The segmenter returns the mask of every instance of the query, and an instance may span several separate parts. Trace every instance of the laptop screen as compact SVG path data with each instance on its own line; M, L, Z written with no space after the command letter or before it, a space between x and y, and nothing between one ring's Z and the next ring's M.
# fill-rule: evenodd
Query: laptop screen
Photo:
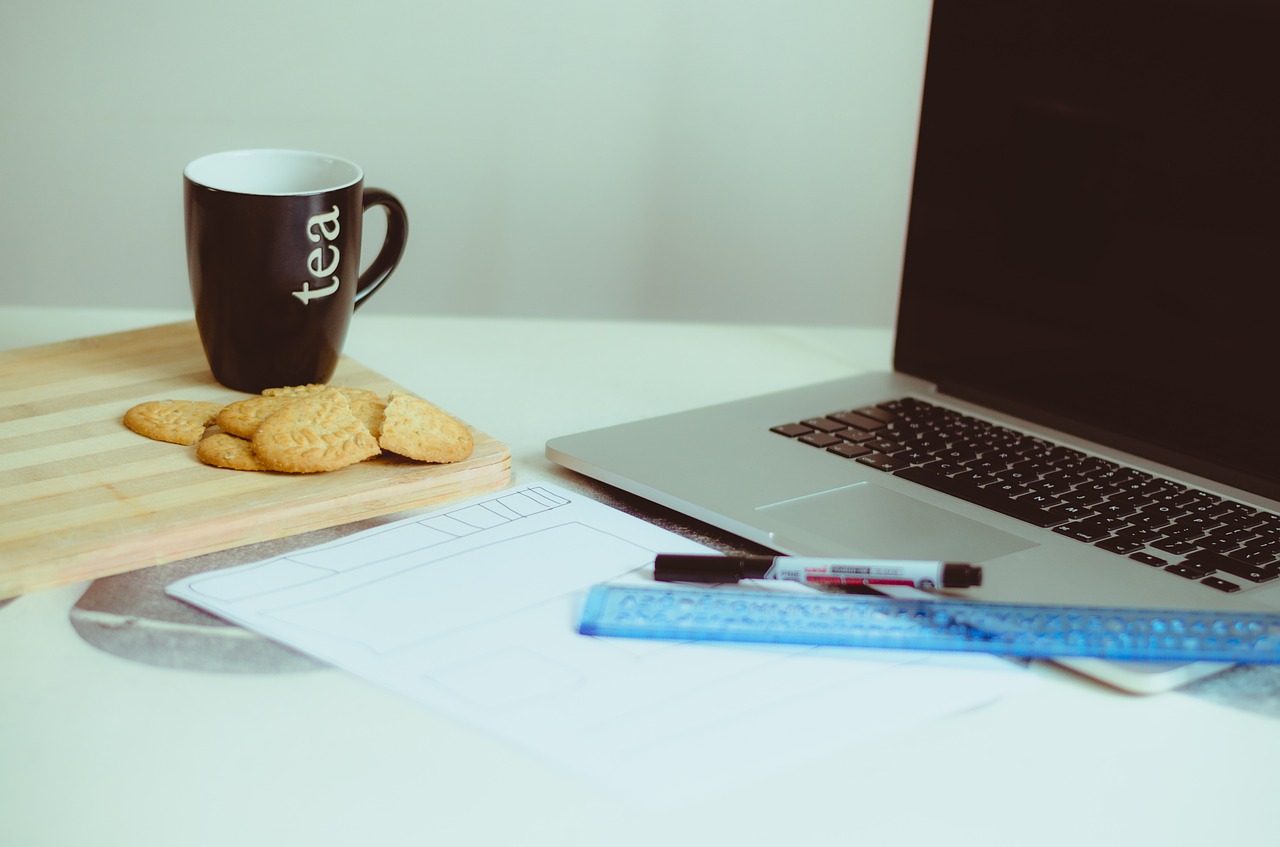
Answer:
M1272 497L1280 497L1280 79L1280 3L1267 0L935 0L899 311L895 365L900 370L938 383L943 391Z

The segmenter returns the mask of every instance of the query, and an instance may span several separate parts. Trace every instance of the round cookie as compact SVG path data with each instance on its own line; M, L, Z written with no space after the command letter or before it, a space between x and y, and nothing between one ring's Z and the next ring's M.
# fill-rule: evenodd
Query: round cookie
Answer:
M272 470L294 473L309 473L335 470L377 455L381 452L378 441L352 412L349 401L341 391L330 389L296 398L264 420L253 435L252 442L253 451L263 465Z
M381 401L381 397L376 393L367 389L321 384L305 384L307 385L287 386L264 389L261 393L264 396L283 397L298 397L322 392L328 390L336 390L342 392L351 402L360 399L368 399Z
M203 463L214 467L250 471L264 471L269 469L259 461L253 450L251 441L225 432L214 432L208 434L198 442L196 452L197 458Z
M213 423L222 407L219 403L200 401L176 400L146 401L127 410L123 420L126 427L139 434L156 440L185 445L195 444L208 426Z
M465 425L425 400L399 392L392 392L387 405L381 434L378 439L380 446L385 450L420 461L438 463L447 463L460 461L470 456L474 448L474 440Z
M337 390L347 397L353 414L362 421L376 439L380 434L387 402L377 393L367 389L321 384L307 384L264 389L262 393L263 397L280 398L295 398L314 394L326 390Z
M216 419L218 427L226 433L246 439L251 439L262 422L275 412L297 399L292 396L253 396L229 404L220 410Z

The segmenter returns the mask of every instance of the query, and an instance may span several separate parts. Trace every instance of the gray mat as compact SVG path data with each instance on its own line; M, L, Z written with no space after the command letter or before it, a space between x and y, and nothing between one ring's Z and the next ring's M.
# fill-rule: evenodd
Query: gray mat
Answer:
M87 643L113 655L145 664L201 671L256 674L312 671L326 666L294 650L215 617L165 594L165 587L180 578L197 573L244 564L326 542L404 517L398 514L220 552L95 580L70 612L70 623Z
M1201 680L1179 689L1178 693L1199 698L1223 705L1274 718L1280 718L1280 665L1238 665L1220 674Z

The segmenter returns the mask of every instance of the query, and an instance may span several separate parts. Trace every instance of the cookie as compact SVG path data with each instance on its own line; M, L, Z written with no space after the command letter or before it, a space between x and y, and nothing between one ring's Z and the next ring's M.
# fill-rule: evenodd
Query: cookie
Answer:
M383 449L419 461L438 463L458 462L469 457L474 447L473 438L465 425L426 401L408 394L392 392L387 405L381 434L377 440Z
M338 389L326 389L297 397L264 420L253 435L252 448L259 461L268 469L292 473L309 473L335 470L377 455L381 452L378 442L360 420L353 415L347 397Z
M264 396L285 396L296 397L308 394L317 393L330 387L323 383L277 387L263 389L261 393Z
M321 392L327 390L337 390L343 393L349 400L366 399L381 401L381 397L372 390L342 386L333 386L321 383L270 388L265 389L260 393L264 396L281 396L298 397Z
M214 467L238 470L253 471L269 470L258 459L253 450L251 441L222 431L214 431L206 434L197 445L196 455L201 462Z
M293 396L254 396L231 403L221 409L217 415L216 422L219 428L229 434L250 440L264 420L298 398Z
M222 405L214 402L177 400L160 400L144 402L133 407L126 412L123 421L126 427L139 434L155 440L185 445L196 444L206 428L213 423Z
M375 438L380 435L386 403L380 395L370 390L343 386L332 386L324 384L307 384L264 389L262 393L264 397L276 398L305 396L327 390L338 390L346 396L350 404L352 412L365 424Z

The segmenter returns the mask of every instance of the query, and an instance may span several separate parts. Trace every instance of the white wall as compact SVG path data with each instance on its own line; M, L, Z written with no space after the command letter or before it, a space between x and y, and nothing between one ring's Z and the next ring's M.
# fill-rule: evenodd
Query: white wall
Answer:
M0 243L5 251L0 303L187 306L180 173L188 160L221 149L266 146L310 148L355 159L366 169L367 183L397 192L410 212L410 247L396 276L366 307L371 311L889 324L900 264L929 0L58 0L5 0L0 16Z

